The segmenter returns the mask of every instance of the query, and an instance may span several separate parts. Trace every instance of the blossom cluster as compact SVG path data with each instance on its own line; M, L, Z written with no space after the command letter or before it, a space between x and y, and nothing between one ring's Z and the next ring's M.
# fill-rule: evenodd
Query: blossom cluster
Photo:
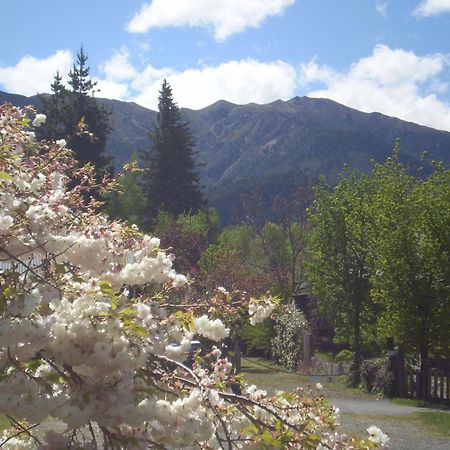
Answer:
M273 302L265 298L257 300L252 298L249 304L249 308L248 309L250 317L250 324L254 325L261 322L270 317L274 309L275 305Z
M96 182L89 168L78 168L65 142L37 142L32 129L45 123L45 116L3 104L0 108L0 377L0 410L9 417L12 427L4 433L0 446L13 449L28 448L254 448L269 447L302 448L322 445L328 448L375 448L384 445L380 436L373 432L371 440L348 439L336 432L337 419L333 408L322 397L302 392L272 395L243 384L234 376L231 365L215 347L203 364L195 363L193 369L184 365L185 354L195 333L220 342L230 331L214 312L230 295L220 288L202 315L194 317L191 306L172 301L189 281L173 269L171 255L162 250L158 239L141 233L138 229L108 220L83 200ZM271 315L273 307L267 298L260 302L242 297L240 305L247 308L254 323ZM241 394L235 394L237 384Z

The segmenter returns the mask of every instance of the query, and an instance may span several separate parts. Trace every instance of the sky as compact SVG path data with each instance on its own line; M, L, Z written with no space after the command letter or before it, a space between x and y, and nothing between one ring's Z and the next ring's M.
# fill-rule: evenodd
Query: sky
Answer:
M74 2L59 0L0 0L0 15L2 22L0 33L0 90L29 96L49 91L56 70L65 77L75 62L81 44L89 57L90 75L98 83L96 96L128 101L156 110L162 81L165 77L173 89L174 98L180 107L200 109L222 99L236 104L263 103L300 96L328 98L365 112L378 112L435 128L450 131L450 0L99 0L78 0Z

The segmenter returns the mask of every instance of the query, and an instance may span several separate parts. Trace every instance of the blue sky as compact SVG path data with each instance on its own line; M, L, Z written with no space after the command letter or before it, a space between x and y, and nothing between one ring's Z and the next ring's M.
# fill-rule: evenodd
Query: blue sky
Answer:
M156 110L158 93L163 78L167 78L173 89L175 99L180 106L199 109L221 99L236 103L267 103L280 98L286 100L297 95L329 98L363 111L376 111L418 123L450 131L450 0L130 0L122 1L100 0L78 0L74 2L46 0L40 2L0 0L2 22L0 46L0 90L27 95L48 91L56 69L66 75L73 64L76 53L82 43L88 54L92 77L98 82L98 96L136 102Z

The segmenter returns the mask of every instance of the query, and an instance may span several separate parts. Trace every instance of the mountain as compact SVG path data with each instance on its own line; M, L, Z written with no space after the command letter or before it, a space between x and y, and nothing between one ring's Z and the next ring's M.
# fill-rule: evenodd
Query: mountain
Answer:
M233 203L240 192L252 190L256 185L261 191L269 193L287 191L292 187L323 175L334 181L346 162L352 168L368 171L372 159L382 162L391 154L397 137L401 142L401 159L413 169L421 165L421 153L426 150L431 159L443 160L448 166L450 159L450 133L422 126L378 113L364 113L327 99L296 97L288 101L277 101L262 105L255 104L237 105L222 100L200 110L182 109L185 118L189 123L197 144L199 166L210 203L222 210L228 204ZM114 157L116 167L121 167L135 148L145 148L149 146L148 133L156 121L156 113L134 103L103 99L98 100L111 111L112 131L107 144L108 150ZM0 103L8 101L19 106L31 103L39 107L38 97L27 97L0 92Z

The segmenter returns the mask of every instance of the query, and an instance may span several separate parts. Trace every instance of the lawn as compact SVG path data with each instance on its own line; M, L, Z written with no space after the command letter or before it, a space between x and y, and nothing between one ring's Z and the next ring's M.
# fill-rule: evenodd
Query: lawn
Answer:
M10 422L6 416L2 414L0 414L0 432L4 430L5 429L10 428Z
M323 394L327 397L345 396L349 398L375 398L357 389L347 386L342 377L327 377L323 376L313 377L291 372L281 366L262 358L242 358L242 370L245 381L250 384L254 384L261 388L271 392L279 390L285 390L289 391L294 390L298 387L316 389L315 385L319 381L323 386Z

